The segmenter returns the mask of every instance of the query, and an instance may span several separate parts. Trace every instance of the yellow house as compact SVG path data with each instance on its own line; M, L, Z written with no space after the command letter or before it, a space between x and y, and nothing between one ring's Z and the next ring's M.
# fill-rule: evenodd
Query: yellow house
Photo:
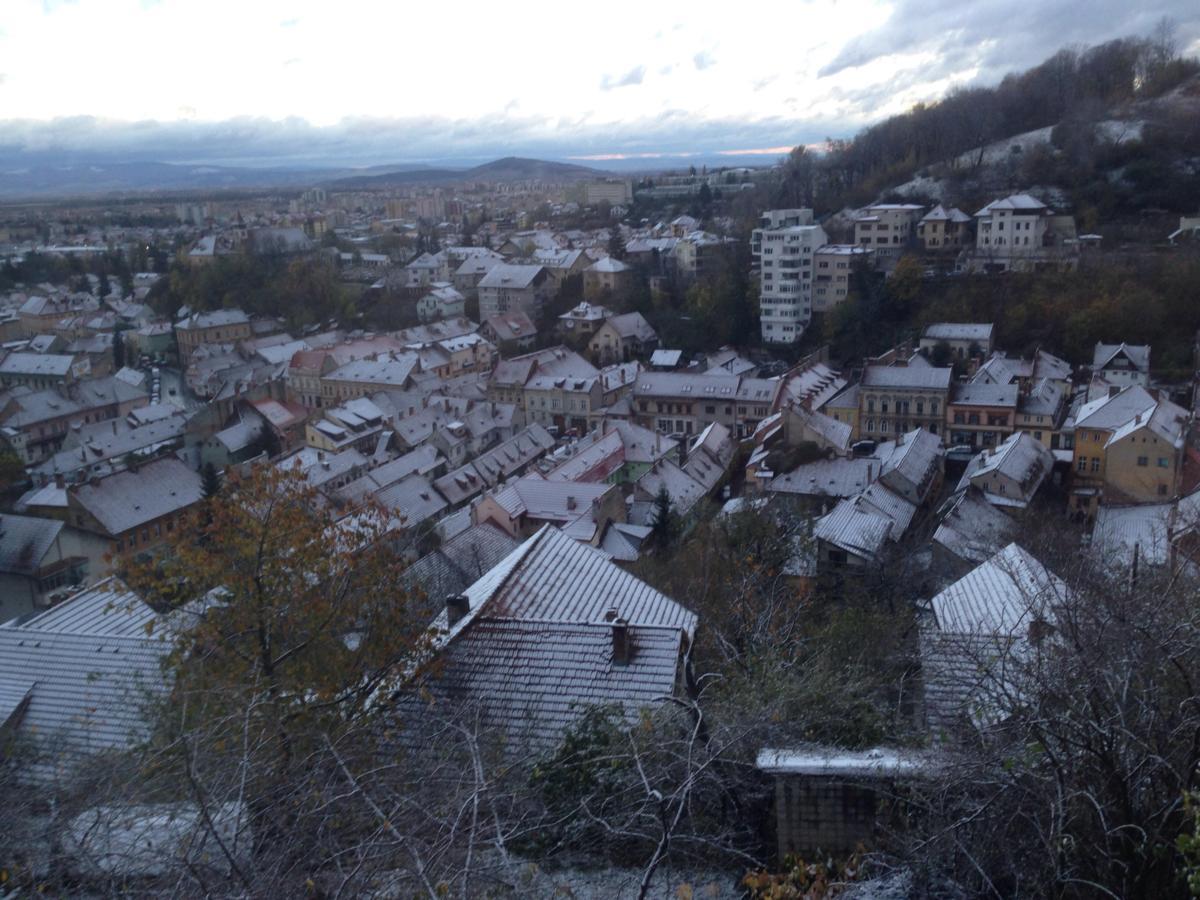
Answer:
M1177 493L1183 457L1188 413L1170 401L1158 400L1142 387L1134 385L1121 390L1116 390L1081 407L1075 421L1070 508L1093 516L1101 500L1122 503L1160 501Z
M849 425L851 430L850 441L853 442L858 440L860 436L859 421L859 389L857 385L852 385L827 402L819 410L837 421Z

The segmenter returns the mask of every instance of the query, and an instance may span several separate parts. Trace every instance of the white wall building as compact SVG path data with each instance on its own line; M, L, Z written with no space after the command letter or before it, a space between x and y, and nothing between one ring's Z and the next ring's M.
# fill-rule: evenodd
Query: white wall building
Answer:
M760 228L754 230L752 237L752 252L760 267L760 310L763 341L774 343L793 343L799 340L811 319L813 291L814 253L828 242L824 228L814 223L811 209L769 210L762 215Z

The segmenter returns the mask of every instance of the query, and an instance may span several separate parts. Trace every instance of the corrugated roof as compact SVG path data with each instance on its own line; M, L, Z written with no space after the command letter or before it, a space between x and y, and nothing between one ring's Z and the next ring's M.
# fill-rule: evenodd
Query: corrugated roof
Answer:
M20 720L17 732L42 746L50 757L28 772L33 777L50 777L55 771L78 764L88 754L121 748L147 736L148 722L142 711L148 700L162 696L170 686L160 662L173 645L165 639L39 631L21 627L0 629L0 684L33 684L31 699Z
M38 631L94 635L111 635L135 637L153 636L160 620L158 614L139 597L116 578L110 578L72 596L21 624L21 628Z
M566 729L591 707L614 704L631 724L641 709L659 705L663 698L674 693L679 671L681 633L677 628L637 626L629 627L630 657L628 664L614 664L612 626L601 623L571 623L483 618L443 651L434 670L420 681L420 692L405 692L398 705L401 718L411 709L410 719L419 719L427 704L449 716L465 715L493 732L504 732L515 747L540 749L556 744Z

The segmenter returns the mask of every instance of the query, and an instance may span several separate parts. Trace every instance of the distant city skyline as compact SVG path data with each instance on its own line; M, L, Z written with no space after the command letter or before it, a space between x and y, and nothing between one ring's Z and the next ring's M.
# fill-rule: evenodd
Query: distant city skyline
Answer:
M1150 32L1164 15L1174 20L1181 50L1200 54L1200 13L1193 0L1164 0L1136 5L1098 0L1082 16L1076 3L1050 2L1019 9L998 0L951 5L933 0L838 0L687 7L611 2L582 14L559 4L377 4L304 0L207 0L7 0L0 12L0 164L132 160L239 165L348 165L484 159L516 154L604 164L695 158L774 158L797 144L850 136L865 125L968 84L994 84L1007 72L1032 66L1060 47Z

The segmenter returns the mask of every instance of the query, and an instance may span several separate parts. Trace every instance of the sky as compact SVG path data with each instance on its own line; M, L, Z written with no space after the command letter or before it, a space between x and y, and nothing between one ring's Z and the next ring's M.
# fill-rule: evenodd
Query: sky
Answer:
M1 0L0 5L0 164L37 160L109 159L245 165L350 165L484 159L513 155L585 161L757 155L770 160L797 144L850 136L859 128L961 85L996 83L1004 74L1036 64L1062 46L1093 44L1118 36L1149 33L1164 15L1174 20L1181 49L1200 55L1200 3L1191 0L1014 3L1010 0L761 0L755 4L630 2L419 3L348 0Z

